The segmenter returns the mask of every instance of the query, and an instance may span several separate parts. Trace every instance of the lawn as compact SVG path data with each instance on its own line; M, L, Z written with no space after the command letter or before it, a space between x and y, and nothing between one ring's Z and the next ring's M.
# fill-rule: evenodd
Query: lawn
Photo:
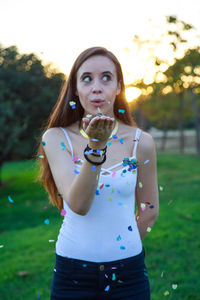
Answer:
M3 166L2 175L4 184L0 191L0 256L1 260L0 277L0 299L7 300L28 300L35 299L50 300L50 290L55 258L55 244L63 218L57 209L49 204L47 195L42 186L33 181L38 171L37 166L33 159L29 161L9 162ZM152 300L172 299L189 300L200 300L200 279L199 272L200 268L199 255L200 247L199 230L200 216L199 212L200 206L200 159L194 155L176 155L158 154L158 179L160 199L160 209L159 216L153 228L143 241L146 253L145 263L148 269L152 296ZM44 223L48 218L49 224ZM9 202L8 196L12 197Z

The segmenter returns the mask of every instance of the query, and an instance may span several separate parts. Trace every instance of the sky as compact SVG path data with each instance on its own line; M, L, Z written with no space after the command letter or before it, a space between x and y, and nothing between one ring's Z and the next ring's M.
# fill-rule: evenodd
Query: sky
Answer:
M129 83L138 78L146 76L151 78L154 71L151 60L149 60L149 52L145 47L145 40L157 41L161 35L166 31L166 25L165 16L170 15L175 15L184 22L189 23L195 26L200 36L200 0L167 0L167 1L155 0L89 0L0 0L0 43L5 47L12 45L16 45L21 53L35 53L46 63L53 62L60 71L66 74L69 73L74 61L81 52L90 47L95 46L102 46L113 52L120 61L124 75L125 83ZM171 50L164 39L162 45L157 44L153 48L153 53L162 56L163 59L170 59ZM133 42L134 35L138 35L144 42L139 50L138 45ZM190 36L191 42L196 42L195 38Z

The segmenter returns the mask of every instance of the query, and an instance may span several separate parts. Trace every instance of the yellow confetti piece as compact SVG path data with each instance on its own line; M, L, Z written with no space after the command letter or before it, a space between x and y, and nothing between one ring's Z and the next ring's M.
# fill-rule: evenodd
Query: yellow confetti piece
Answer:
M169 295L169 291L166 291L163 293L164 295L165 296Z
M143 212L146 208L146 204L142 203L140 205Z
M175 289L176 289L178 285L176 284L172 284L172 288Z
M76 104L76 102L72 101L69 102L70 106L72 106Z
M130 183L128 182L125 183L129 186L130 186Z
M114 193L115 189L113 187L111 193Z
M147 232L150 232L151 231L151 227L147 227Z
M136 219L137 221L139 218L139 216L137 216Z
M110 197L107 199L110 201L112 201L112 198Z
M96 180L100 179L99 178L99 175L96 175Z
M143 185L140 181L139 183L139 187L142 188L143 186Z
M161 186L159 187L160 191L163 191L163 187Z

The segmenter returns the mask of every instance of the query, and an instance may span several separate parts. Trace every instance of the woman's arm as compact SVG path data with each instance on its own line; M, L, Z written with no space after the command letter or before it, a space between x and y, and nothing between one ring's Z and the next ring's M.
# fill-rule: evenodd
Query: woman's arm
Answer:
M137 208L136 219L141 238L143 239L153 226L158 216L159 210L159 198L158 194L157 171L157 165L155 144L153 139L151 135L147 133L142 131L137 150L137 157L139 161L138 174L136 188L136 200Z

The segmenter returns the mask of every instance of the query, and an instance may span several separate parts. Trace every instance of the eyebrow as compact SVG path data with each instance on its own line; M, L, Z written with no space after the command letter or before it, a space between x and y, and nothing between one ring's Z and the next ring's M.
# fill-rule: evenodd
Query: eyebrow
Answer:
M86 75L90 75L93 73L89 72L85 72L79 77L82 78ZM100 74L109 74L113 77L114 76L112 72L108 71L105 71Z

